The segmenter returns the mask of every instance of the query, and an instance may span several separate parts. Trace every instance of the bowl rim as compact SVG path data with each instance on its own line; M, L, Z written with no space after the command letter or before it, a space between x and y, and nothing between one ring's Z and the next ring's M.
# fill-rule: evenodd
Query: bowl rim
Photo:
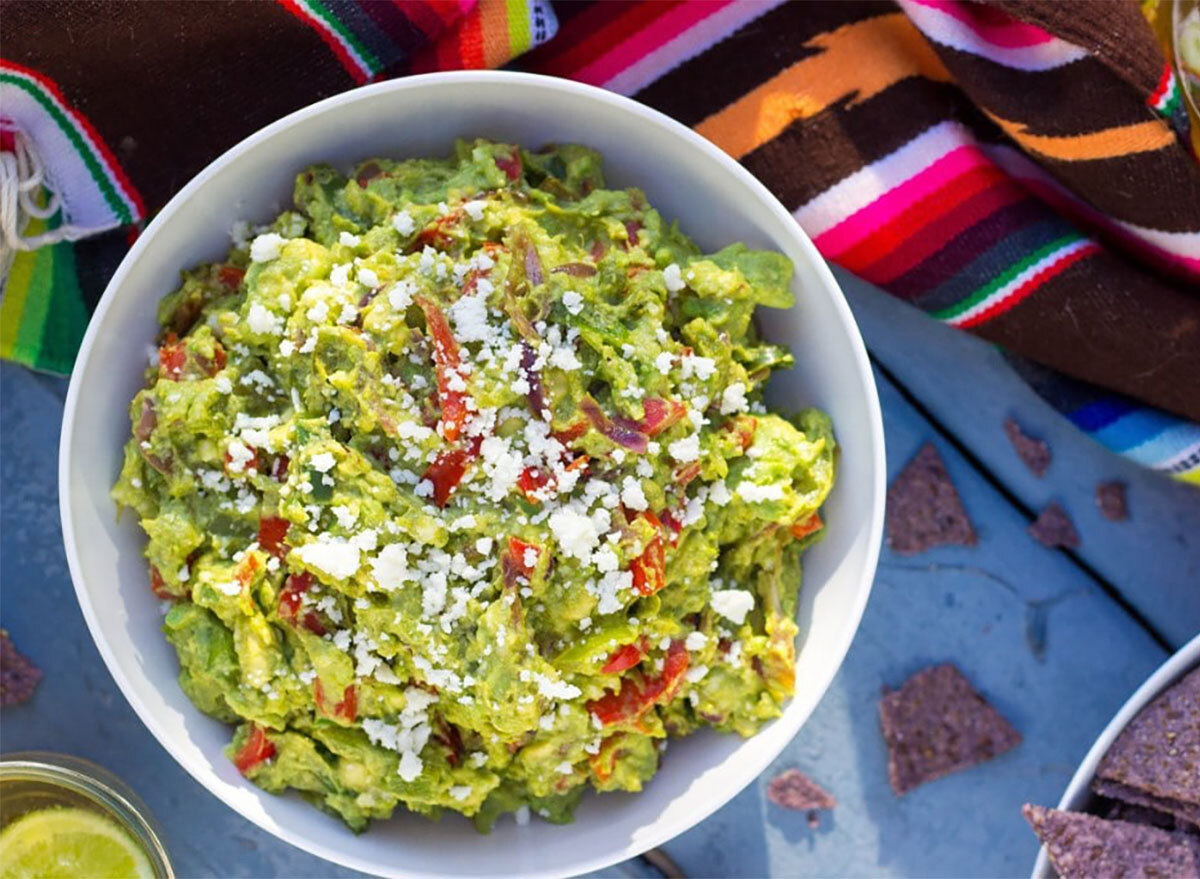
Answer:
M289 113L238 142L209 163L163 206L126 254L109 281L93 313L77 355L65 401L59 448L58 476L60 517L65 551L76 596L94 643L123 696L159 744L207 791L246 820L304 852L353 869L378 873L383 865L322 844L293 829L259 818L227 800L208 760L190 758L181 754L170 738L162 733L152 711L140 699L108 644L87 591L72 518L71 448L82 379L101 326L134 264L153 243L159 230L221 170L261 143L282 134L298 123L346 104L373 100L378 95L455 82L480 83L503 81L515 87L529 86L555 90L606 104L647 124L655 125L716 161L791 232L792 239L827 292L835 313L850 339L851 354L863 385L869 433L867 441L875 459L861 463L874 469L868 532L858 591L835 642L841 658L819 682L822 699L845 660L871 594L883 539L886 462L881 406L865 344L845 297L830 268L793 216L755 176L706 138L667 115L630 98L595 86L550 76L515 71L473 70L439 72L408 76L349 89ZM743 781L687 814L609 855L599 856L559 869L525 873L527 878L576 875L604 868L658 846L699 824L752 783L780 753L781 749L750 749L750 759L741 761ZM811 711L795 721L783 714L768 725L785 724L787 745L811 715ZM386 875L440 879L446 875L407 871L395 872L394 866Z
M1055 808L1061 811L1077 811L1084 806L1090 794L1090 785L1099 763L1116 739L1137 714L1159 695L1180 679L1194 667L1200 667L1200 634L1197 634L1163 662L1127 699L1099 735L1080 763ZM1046 847L1041 845L1031 875L1031 879L1054 879L1057 875L1050 863Z

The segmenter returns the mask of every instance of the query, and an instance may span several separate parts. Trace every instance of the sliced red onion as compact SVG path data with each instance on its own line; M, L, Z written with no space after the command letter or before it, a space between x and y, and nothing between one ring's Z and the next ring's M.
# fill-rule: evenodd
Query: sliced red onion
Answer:
M134 430L135 437L140 441L147 441L157 424L157 419L156 412L153 401L147 397L143 397L141 410L138 422Z
M614 442L623 447L640 454L645 453L648 447L648 437L643 433L632 427L626 419L621 420L625 423L618 424L601 410L598 403L592 397L585 397L579 406L594 428Z
M540 418L547 407L545 398L544 389L540 375L533 367L536 360L536 353L527 341L522 341L522 354L520 364L523 375L530 389L527 396L534 414Z
M531 286L536 286L543 283L545 279L540 258L535 246L532 241L526 239L524 243L525 252L524 257L524 264L526 276L528 281Z

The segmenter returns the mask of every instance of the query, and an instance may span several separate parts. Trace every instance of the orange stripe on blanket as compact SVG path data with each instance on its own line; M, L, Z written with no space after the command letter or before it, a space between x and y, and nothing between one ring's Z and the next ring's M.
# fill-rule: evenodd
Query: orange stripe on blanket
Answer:
M798 62L698 124L695 129L737 159L782 133L794 120L812 117L839 99L852 95L851 105L868 99L911 75L948 83L952 78L925 39L904 14L898 12L854 22L812 39L805 45L821 51Z
M1105 159L1158 150L1176 143L1176 137L1164 119L1157 119L1076 135L1041 135L1030 133L1023 123L1008 120L984 110L988 116L1022 147L1046 157L1066 161L1085 161Z

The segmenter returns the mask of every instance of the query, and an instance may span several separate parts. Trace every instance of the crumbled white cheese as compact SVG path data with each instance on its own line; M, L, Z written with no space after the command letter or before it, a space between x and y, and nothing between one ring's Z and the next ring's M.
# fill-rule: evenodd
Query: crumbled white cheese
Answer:
M229 457L228 469L232 472L237 473L243 472L248 464L255 459L255 452L249 448L239 440L233 439L227 447L227 453Z
M360 552L359 547L345 540L332 539L307 544L293 551L297 558L302 562L323 572L336 579L345 579L351 577L358 569L360 561Z
M670 373L674 360L674 355L665 351L656 356L654 363L655 366L661 374L666 375Z
M463 801L472 793L473 788L468 785L454 785L449 790L450 795L456 800Z
M675 460L684 463L698 460L700 453L700 439L699 434L692 434L684 438L670 443L667 450Z
M584 306L584 300L580 293L568 290L563 294L562 301L564 306L570 314L577 315L581 312Z
M753 609L755 602L754 597L749 591L733 589L717 590L712 592L710 603L715 612L736 624L740 625L744 622L746 615Z
M310 460L310 466L318 472L322 473L326 473L335 466L336 462L331 452L323 452L312 456Z
M483 209L486 203L485 201L476 199L466 202L462 206L464 211L473 221L479 221L483 219Z
M598 543L600 535L593 519L570 508L563 508L552 513L549 520L549 526L564 553L585 563L589 561L591 553Z
M488 322L487 303L483 295L469 295L459 298L448 310L454 324L457 338L464 342L481 342L490 341L496 332Z
M357 247L360 242L360 236L354 234L344 230L339 233L339 244L352 248Z
M392 226L400 235L407 236L412 234L415 230L415 224L413 219L409 213L405 210L401 210L392 219Z
M762 486L744 479L737 487L736 492L738 496L751 503L784 500L785 485L778 483Z
M277 233L266 233L256 237L250 245L250 257L252 261L258 263L266 262L276 259L280 254L282 247L286 240Z
M254 333L278 333L280 329L280 321L272 312L259 303L253 303L250 307L247 314L247 324Z
M566 775L573 774L574 768L570 761L565 761L565 760L556 766L556 770L559 774Z
M672 263L663 270L663 280L669 292L677 292L683 289L686 285L682 277L681 269L678 264Z
M357 281L364 286L371 288L376 288L381 284L377 274L372 269L365 267L360 267L357 272Z
M641 482L633 476L626 476L622 482L621 495L621 502L627 507L636 511L645 511L650 507L643 490Z
M741 382L734 382L727 386L723 392L720 407L721 414L729 415L746 410L748 405L745 394L746 390L745 384Z
M406 280L402 280L394 283L390 286L387 294L389 303L397 311L403 311L409 307L412 302L412 298L416 288L412 282Z
M708 641L708 637L704 633L697 631L693 631L686 636L685 641L685 646L688 651L696 652L703 649L706 645Z
M716 369L716 362L711 358L686 353L681 360L681 375L684 380L694 376L702 381L708 380L714 373Z

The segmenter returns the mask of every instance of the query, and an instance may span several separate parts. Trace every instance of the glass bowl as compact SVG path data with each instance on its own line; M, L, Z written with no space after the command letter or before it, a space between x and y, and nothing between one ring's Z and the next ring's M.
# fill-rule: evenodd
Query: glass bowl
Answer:
M25 752L0 755L0 827L6 826L27 813L44 808L69 807L86 809L107 816L124 829L143 851L158 879L174 879L175 875L153 819L144 803L123 782L101 767L83 759L57 754Z

